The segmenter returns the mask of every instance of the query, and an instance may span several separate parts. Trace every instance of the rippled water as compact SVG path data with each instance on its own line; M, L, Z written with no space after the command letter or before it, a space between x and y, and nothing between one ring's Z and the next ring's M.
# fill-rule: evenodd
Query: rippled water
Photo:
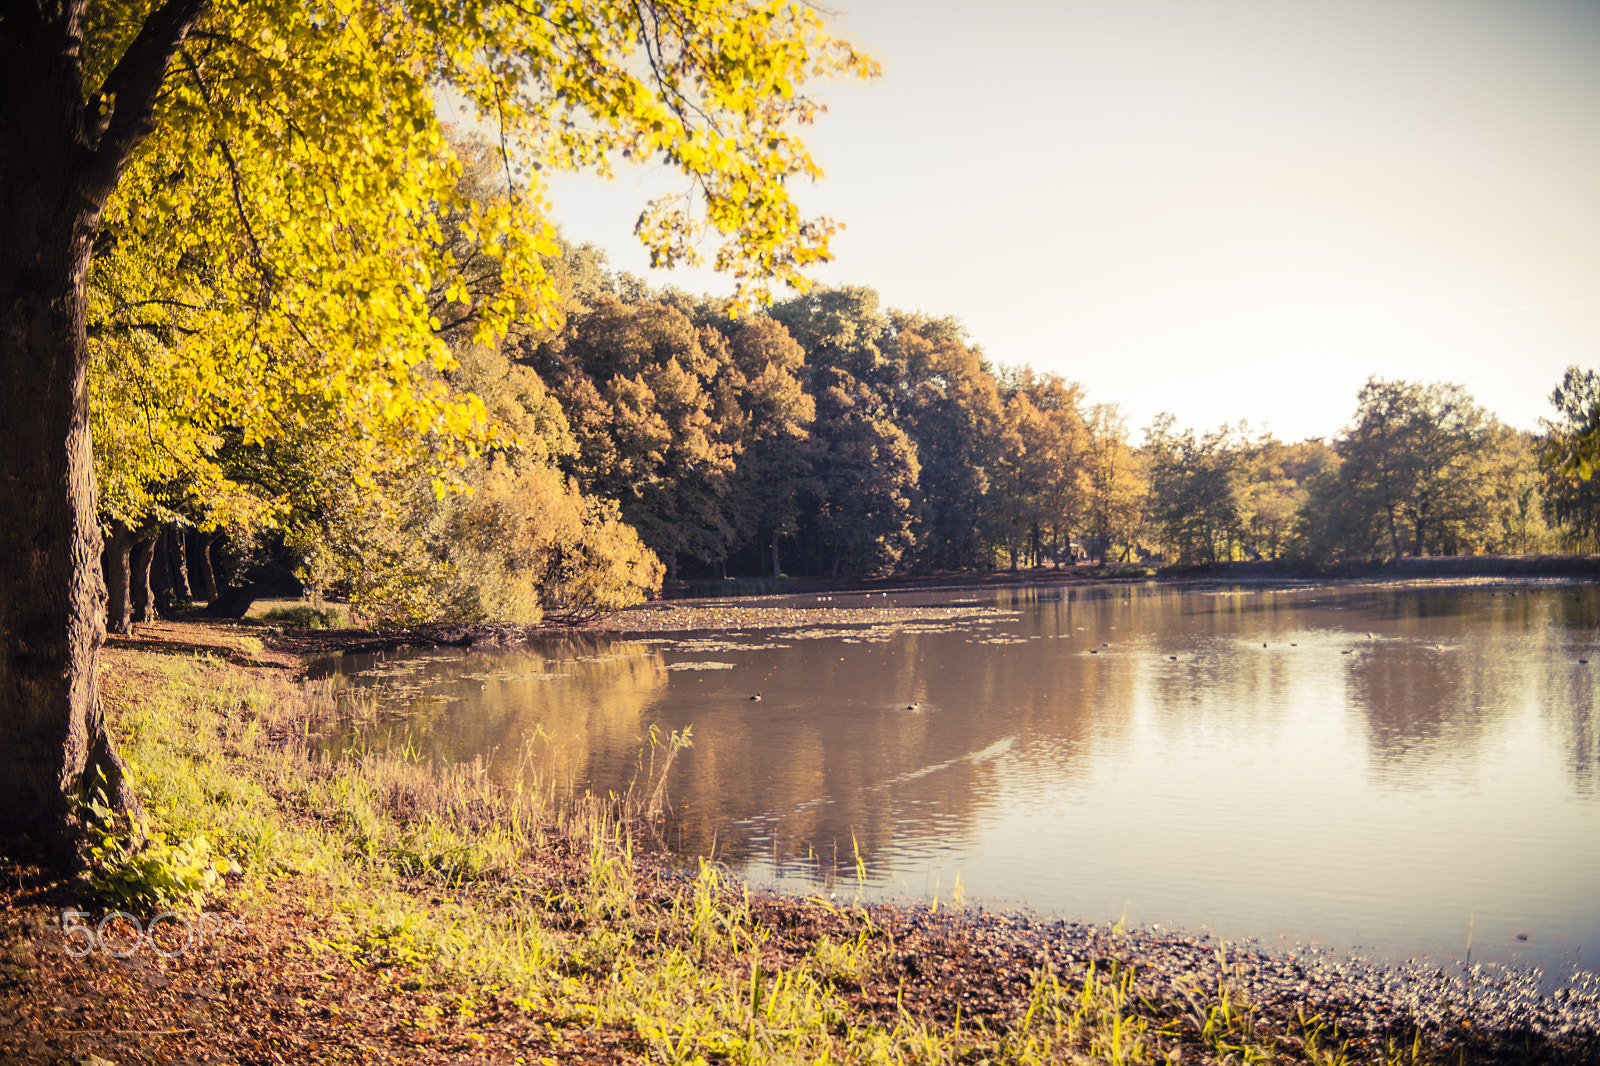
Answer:
M626 788L648 758L647 730L692 730L694 744L671 768L669 843L686 856L712 853L755 881L844 893L858 892L858 854L867 892L1015 904L1070 917L1174 925L1231 936L1304 938L1393 956L1430 952L1516 959L1563 970L1600 963L1600 739L1596 706L1600 588L1496 585L1472 587L1175 588L1052 589L751 601L726 611L736 628L749 607L884 608L881 619L840 625L815 612L799 627L629 638L587 636L512 650L345 657L336 668L353 685L384 685L405 713L358 738L362 744L405 744L441 759L485 759L492 775L597 791ZM955 618L888 610L955 603Z

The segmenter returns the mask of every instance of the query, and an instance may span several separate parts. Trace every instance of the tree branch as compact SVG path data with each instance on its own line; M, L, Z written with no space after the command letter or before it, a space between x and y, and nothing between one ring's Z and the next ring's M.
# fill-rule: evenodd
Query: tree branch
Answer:
M210 0L166 0L144 20L137 36L96 93L89 94L85 130L93 157L86 176L89 194L100 203L108 196L137 147L155 129L155 102L169 65L177 51L206 8Z

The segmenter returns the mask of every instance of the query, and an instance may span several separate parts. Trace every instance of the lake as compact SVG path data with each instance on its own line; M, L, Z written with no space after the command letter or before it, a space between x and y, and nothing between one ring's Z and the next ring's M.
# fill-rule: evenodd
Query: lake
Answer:
M807 892L983 902L1079 919L1152 924L1272 943L1306 941L1383 957L1492 958L1568 972L1600 963L1600 721L1596 706L1600 588L1558 585L1222 587L1050 587L729 601L720 608L726 631L579 636L503 650L439 650L344 657L325 668L347 686L374 686L396 714L334 745L400 745L441 760L484 761L495 778L553 790L620 791L649 772L651 730L693 732L669 773L666 842L680 856L712 855L754 882Z

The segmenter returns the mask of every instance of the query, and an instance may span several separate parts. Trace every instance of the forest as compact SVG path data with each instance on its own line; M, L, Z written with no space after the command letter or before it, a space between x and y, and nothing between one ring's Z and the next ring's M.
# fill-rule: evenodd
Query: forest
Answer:
M665 582L791 575L839 577L1069 565L1081 560L1175 566L1276 558L1310 569L1413 555L1594 551L1600 496L1583 465L1600 419L1600 373L1572 367L1554 389L1552 417L1541 436L1504 426L1456 384L1369 379L1338 437L1286 443L1242 423L1197 431L1162 415L1136 436L1115 403L1093 402L1067 377L992 362L956 319L887 309L871 287L816 288L763 306L660 289L608 268L603 250L554 242L541 258L558 313L516 322L488 340L478 326L508 288L489 234L468 222L492 200L496 155L482 144L461 146L460 202L437 230L438 252L463 265L460 279L426 294L426 311L451 358L409 370L427 383L425 416L362 413L364 402L286 375L255 380L255 392L219 396L190 369L207 307L229 298L212 263L169 274L140 268L141 242L128 239L97 258L90 279L91 396L110 629L120 632L175 605L206 600L217 614L241 613L256 596L298 587L348 598L368 624L581 622L655 595Z

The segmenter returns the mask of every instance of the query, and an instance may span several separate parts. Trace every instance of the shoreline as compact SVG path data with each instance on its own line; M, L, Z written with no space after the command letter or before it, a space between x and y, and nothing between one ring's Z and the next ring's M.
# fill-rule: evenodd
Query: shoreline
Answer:
M1154 929L1116 927L1017 912L897 902L855 903L750 888L724 874L713 894L733 914L743 905L761 939L761 969L814 965L824 946L857 943L870 965L840 963L822 971L860 1024L897 1032L910 1016L959 1047L964 1025L993 1035L1026 1027L1043 988L1059 986L1070 997L1123 995L1144 1001L1150 1043L1189 1062L1226 1060L1214 1037L1271 1045L1271 1061L1328 1063L1328 1052L1341 1047L1349 1063L1588 1063L1600 1058L1600 978L1586 972L1553 993L1543 992L1532 968L1371 962L1314 947L1282 950ZM170 965L102 959L85 968L0 967L0 1060L51 1062L93 1050L117 1058L153 1045L193 1058L198 1047L227 1061L272 1061L238 1046L238 1038L274 1031L280 1050L349 1042L356 1019L323 1016L315 1003L331 978L391 1012L441 1011L453 1045L419 1044L421 1029L397 1031L373 1017L360 1018L348 1061L375 1061L374 1049L415 1061L511 1061L491 1048L554 1052L581 1062L636 1060L649 1055L615 1024L588 1043L574 1030L554 1003L533 1011L506 991L489 991L455 967L397 957L391 947L341 956L306 946L336 941L353 919L310 902L308 876L277 872L261 879L253 891L234 886L222 903L255 924L236 937L220 937L211 956ZM283 682L301 675L310 657L257 626L178 622L143 628L140 638L111 646L117 670L131 664L152 676L203 656L220 680L235 674ZM68 889L28 874L26 860L9 853L3 936L9 958L42 960L61 948L51 911L74 901ZM594 858L558 842L542 849L534 869L512 875L546 900L532 909L550 929L573 929L568 899L595 876ZM679 866L639 855L627 891L634 922L667 924L699 884ZM426 876L404 875L391 888L430 914L450 909L450 893ZM241 984L223 975L238 967L261 969L273 958L295 958L294 971ZM280 796L286 827L327 818L293 805L292 793ZM293 744L292 714L268 731L274 744ZM451 997L474 996L474 1010L450 1016ZM717 610L715 603L669 610ZM603 936L606 918L588 930Z
M261 640L267 660L286 667L294 659L301 675L312 660L331 655L425 647L505 646L581 633L623 634L728 628L774 628L827 620L840 624L868 624L886 620L885 608L805 607L764 607L772 601L810 597L892 595L897 593L978 592L1009 588L1093 588L1137 585L1282 584L1297 587L1324 584L1332 586L1533 583L1556 581L1600 582L1600 555L1412 557L1385 564L1320 571L1292 568L1276 561L1226 563L1161 570L1146 576L1096 576L1101 568L1090 566L980 572L947 572L863 580L787 579L782 591L740 596L689 596L687 584L669 590L661 597L580 626L422 625L386 631L363 628L300 629L257 620L222 621L194 613L163 622L137 624L133 637L110 636L107 647L126 648L181 644L187 632L233 628ZM888 616L944 617L949 608L888 608ZM248 666L247 658L233 653L234 662ZM203 650L205 642L191 642L193 650ZM815 611L815 618L802 618L801 611Z

